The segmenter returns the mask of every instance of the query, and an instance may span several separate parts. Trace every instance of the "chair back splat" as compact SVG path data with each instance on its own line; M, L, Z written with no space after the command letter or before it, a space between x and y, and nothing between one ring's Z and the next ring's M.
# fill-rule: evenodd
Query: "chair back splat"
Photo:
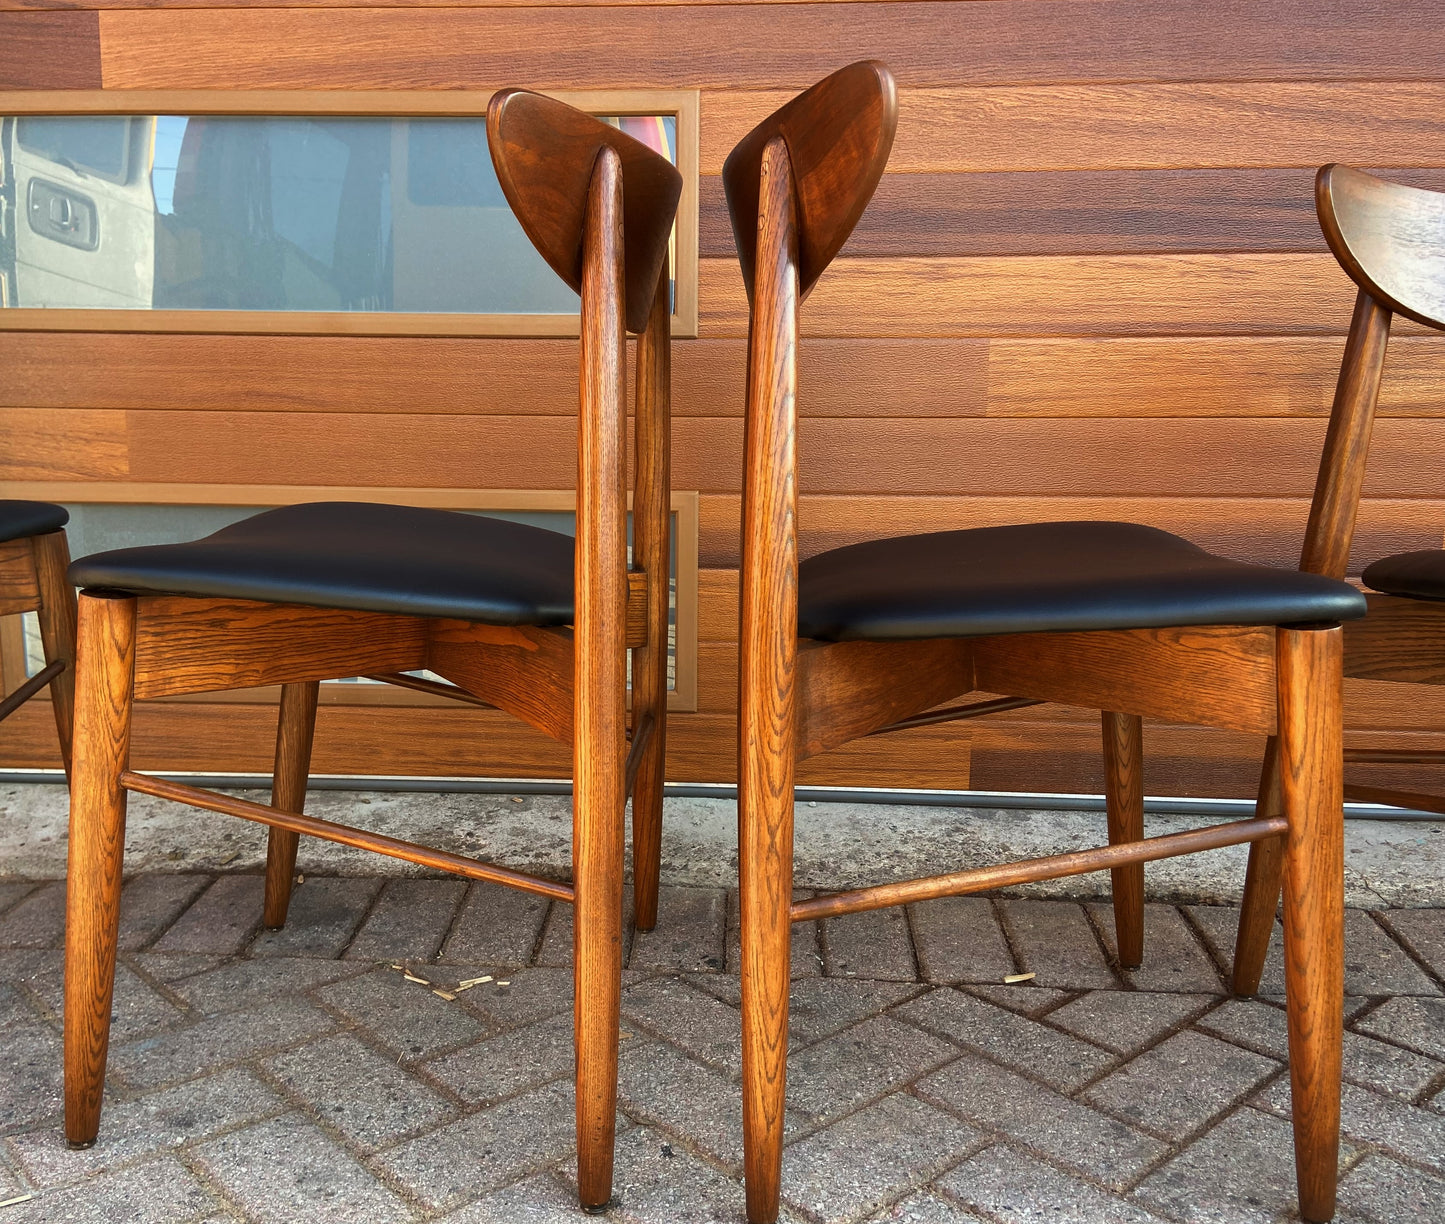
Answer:
M1350 554L1393 312L1437 329L1445 328L1445 195L1389 182L1350 167L1334 164L1323 167L1316 176L1316 205L1320 223L1332 253L1360 287L1336 391L1301 559L1301 569L1337 578L1344 578Z

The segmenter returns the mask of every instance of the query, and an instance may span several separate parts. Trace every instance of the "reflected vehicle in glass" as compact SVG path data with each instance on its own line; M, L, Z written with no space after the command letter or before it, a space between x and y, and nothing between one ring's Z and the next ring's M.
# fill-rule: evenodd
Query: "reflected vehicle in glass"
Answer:
M29 116L0 119L0 306L30 308L519 314L576 314L579 300L544 264L507 206L488 155L483 117L160 116ZM607 120L676 161L676 119L671 115L616 118Z

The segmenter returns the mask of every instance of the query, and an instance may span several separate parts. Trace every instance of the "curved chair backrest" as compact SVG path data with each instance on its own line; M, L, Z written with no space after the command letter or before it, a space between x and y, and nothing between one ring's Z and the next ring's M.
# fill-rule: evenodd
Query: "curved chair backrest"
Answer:
M1393 313L1398 313L1427 326L1445 329L1445 195L1389 182L1347 166L1332 164L1321 167L1316 177L1316 205L1320 224L1332 253L1359 288L1336 389L1301 558L1301 569L1343 579L1347 571Z
M747 134L725 161L723 177L737 249L750 300L753 292L759 213L759 191L764 151L771 140L781 137L787 149L796 200L800 291L804 298L851 233L873 195L887 163L897 124L897 90L890 71L879 61L862 61L839 70L780 108Z
M1357 284L1391 310L1428 326L1445 329L1445 194L1393 183L1348 166L1333 164L1323 167L1316 176L1316 206L1321 225L1333 254Z
M620 163L622 187L622 227L626 325L631 332L644 331L667 250L683 182L677 169L658 153L593 116L551 98L524 90L503 90L494 96L487 111L489 147L500 185L521 226L546 261L571 288L581 291L588 195L598 157L604 148L614 151Z

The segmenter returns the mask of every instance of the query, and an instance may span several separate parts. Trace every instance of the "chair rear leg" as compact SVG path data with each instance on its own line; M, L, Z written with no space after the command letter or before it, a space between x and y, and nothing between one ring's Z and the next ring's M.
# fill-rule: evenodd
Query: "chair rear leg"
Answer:
M32 547L42 605L37 615L47 664L62 660L67 665L49 684L63 765L69 779L71 771L75 696L75 673L77 618L77 595L67 576L70 561L65 533L58 531L33 538Z
M1140 841L1144 834L1142 759L1142 720L1140 716L1103 711L1102 719L1108 835L1110 845ZM1144 863L1135 863L1111 869L1112 892L1118 954L1122 966L1135 969L1142 963L1144 932Z
M574 1013L576 1052L576 1096L579 1200L584 1209L601 1211L611 1198L616 1114L621 958L621 933L625 808L620 767L620 753L608 762L595 755L592 763L603 768L586 768L579 750L574 795Z
M98 1133L108 1047L117 943L127 796L119 781L128 764L133 681L136 604L132 597L87 594L80 598L76 714L67 879L64 1034L66 1136L72 1146L90 1146Z
M637 930L654 929L657 920L666 742L667 702L666 643L662 650L651 646L633 651L633 684L634 728L644 712L652 715L652 731L638 766L632 796L632 831L634 898L634 919Z
M309 773L319 689L319 681L284 684L280 703L271 806L290 813L303 813ZM299 839L297 833L273 827L268 830L268 848L264 890L263 923L268 928L280 928L285 924L292 890Z
M1251 844L1233 961L1232 989L1237 996L1252 996L1258 991L1279 904L1282 872L1284 866L1285 838L1273 837ZM1282 808L1277 737L1270 737L1266 746L1255 813L1260 819L1280 815Z
M741 972L744 1134L747 1212L748 1224L774 1224L779 1210L788 1045L793 838L793 798L790 767L788 786L774 789L758 785L762 778L744 779L739 789ZM744 747L743 762L746 776L750 749ZM763 778L775 772L764 768L757 771Z
M1320 630L1279 630L1277 646L1279 697L1279 772L1283 805L1289 824L1284 852L1284 934L1290 1070L1300 1214L1308 1221L1328 1221L1335 1211L1340 1114L1344 963L1344 880L1342 686L1342 632L1338 627Z

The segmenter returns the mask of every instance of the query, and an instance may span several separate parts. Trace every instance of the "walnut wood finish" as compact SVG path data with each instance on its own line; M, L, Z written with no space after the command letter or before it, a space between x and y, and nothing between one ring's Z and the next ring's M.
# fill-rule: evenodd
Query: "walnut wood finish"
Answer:
M284 685L279 708L271 806L281 811L298 815L302 814L308 780L320 682L312 680ZM299 837L294 831L272 826L269 831L263 902L263 924L274 929L284 926L291 895Z
M90 1146L98 1133L109 1034L117 942L127 795L120 779L128 764L136 607L134 598L87 593L80 596L77 656L76 714L68 855L64 1023L66 1136L71 1145Z
M1221 845L1283 841L1291 963L1289 993L1291 1057L1299 1059L1295 1127L1301 1210L1309 1220L1323 1220L1333 1208L1338 1136L1343 918L1341 775L1342 636L1338 627L1210 626L982 636L959 641L804 643L797 640L797 413L795 403L799 305L866 205L888 153L895 113L891 79L881 65L866 63L835 74L753 129L729 158L723 173L745 281L751 289L743 491L739 727L739 813L745 1170L749 1221L772 1224L779 1210L790 962L788 923L1105 868L1114 871L1120 960L1132 966L1142 958L1142 862ZM964 871L791 903L792 787L799 758L922 714L940 702L973 690L1031 700L1060 701L1102 710L1110 845L1045 859ZM1279 734L1280 813L1151 840L1143 838L1142 714L1245 732ZM1336 411L1315 500L1311 540L1353 520L1359 475L1343 459L1358 449L1359 423ZM803 178L829 184L830 207L810 209Z
M1101 716L1105 773L1105 790L1108 837L1111 846L1141 842L1144 835L1144 812L1142 718L1137 715L1104 711ZM1142 963L1144 942L1144 870L1141 862L1113 868L1111 873L1113 906L1119 962L1126 968L1136 968Z
M666 711L671 501L669 471L669 289L666 244L677 199L678 175L665 160L602 123L549 100L513 92L498 96L488 115L494 157L509 200L549 259L562 262L568 243L580 243L581 330L576 455L575 615L572 627L505 626L241 600L164 595L115 598L91 591L82 597L84 649L73 818L67 993L67 1095L70 1138L91 1142L98 1124L113 973L125 791L134 790L269 825L264 921L274 927L285 921L300 834L315 836L574 903L578 1185L583 1207L601 1208L610 1200L615 1126L625 813L629 789L646 793L638 869L656 884ZM462 702L495 706L570 747L574 794L574 882L568 885L304 815L320 680L372 673L389 683L445 693L445 686L400 674L428 667L456 685ZM129 770L127 740L132 699L254 687L281 684L271 805L257 804ZM629 571L627 540L626 333L632 309L640 311L637 435L637 569ZM627 650L637 650L639 682L632 749L627 744Z
M1445 275L1441 271L1441 252L1445 250L1445 195L1387 182L1346 166L1326 165L1316 176L1316 207L1322 229L1333 254L1359 288L1341 366L1300 564L1303 570L1344 578L1351 552L1394 312L1437 329L1445 328ZM1441 683L1445 678L1445 614L1426 602L1371 595L1369 615L1344 631L1344 673L1355 677ZM1280 845L1262 842L1252 847L1235 953L1234 986L1238 993L1251 993L1258 988L1287 859ZM1261 816L1276 813L1283 798L1273 781L1276 743L1269 741L1256 809Z

